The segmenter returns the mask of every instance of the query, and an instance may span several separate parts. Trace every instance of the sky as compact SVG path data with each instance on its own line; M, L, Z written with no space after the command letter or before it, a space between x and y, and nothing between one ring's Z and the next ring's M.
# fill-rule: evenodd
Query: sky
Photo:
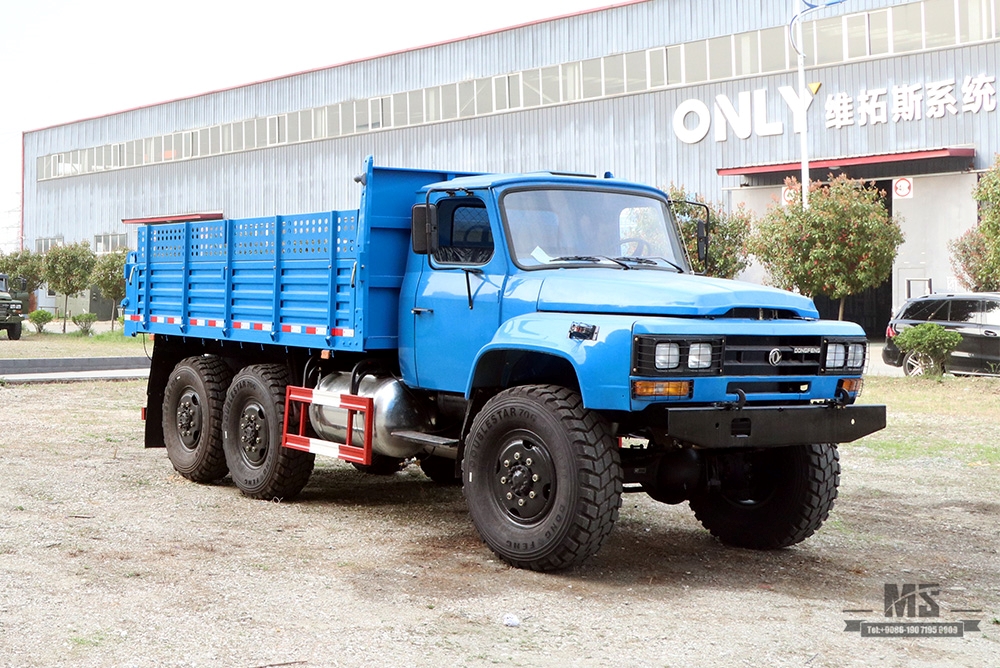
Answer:
M387 0L294 0L282 3L240 0L0 0L0 251L16 251L20 221L22 132L313 69L615 4L615 0Z

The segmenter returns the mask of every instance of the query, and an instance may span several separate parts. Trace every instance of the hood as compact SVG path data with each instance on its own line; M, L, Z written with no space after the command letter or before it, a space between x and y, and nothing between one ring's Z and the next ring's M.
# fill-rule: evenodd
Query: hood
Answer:
M806 318L819 318L818 313L811 299L775 288L737 281L648 269L575 268L558 270L555 275L544 277L539 293L537 307L539 311L650 315L699 316L721 316L735 307L749 308L786 309Z

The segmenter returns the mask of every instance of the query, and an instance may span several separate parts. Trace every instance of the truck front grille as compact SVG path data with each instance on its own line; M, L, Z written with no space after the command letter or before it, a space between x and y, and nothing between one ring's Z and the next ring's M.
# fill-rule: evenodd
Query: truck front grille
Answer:
M765 337L747 336L731 336L726 338L723 362L723 374L734 376L786 376L817 375L820 371L822 359L822 340L818 337L784 336Z
M688 376L709 375L740 376L814 376L821 372L823 342L820 337L788 336L770 336L687 337L667 336L640 336L635 339L632 364L633 375L650 377L684 375ZM682 363L671 369L658 368L655 363L655 354L657 343L679 342L681 360L685 359L691 342L710 342L713 347L711 364L708 368L695 370Z

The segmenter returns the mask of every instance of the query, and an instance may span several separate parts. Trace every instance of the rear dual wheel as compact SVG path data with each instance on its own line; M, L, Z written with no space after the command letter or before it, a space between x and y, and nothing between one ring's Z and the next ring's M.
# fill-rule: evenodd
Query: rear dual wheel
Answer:
M232 479L245 496L258 499L289 499L295 497L307 483L313 469L315 454L283 447L282 442L284 424L286 387L289 383L287 370L281 365L252 365L241 370L234 378L227 393L222 416L224 454Z
M195 482L206 483L223 478L228 471L222 445L222 414L227 388L232 377L231 369L219 358L212 355L185 358L175 366L165 388L162 415L162 429L168 457L177 472L184 477Z

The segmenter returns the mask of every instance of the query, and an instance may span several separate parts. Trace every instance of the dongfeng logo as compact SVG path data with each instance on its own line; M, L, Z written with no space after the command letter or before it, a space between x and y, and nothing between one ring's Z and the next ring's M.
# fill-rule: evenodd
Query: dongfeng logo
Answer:
M782 353L780 349L775 348L770 351L768 359L769 363L773 366L778 366L782 359Z

